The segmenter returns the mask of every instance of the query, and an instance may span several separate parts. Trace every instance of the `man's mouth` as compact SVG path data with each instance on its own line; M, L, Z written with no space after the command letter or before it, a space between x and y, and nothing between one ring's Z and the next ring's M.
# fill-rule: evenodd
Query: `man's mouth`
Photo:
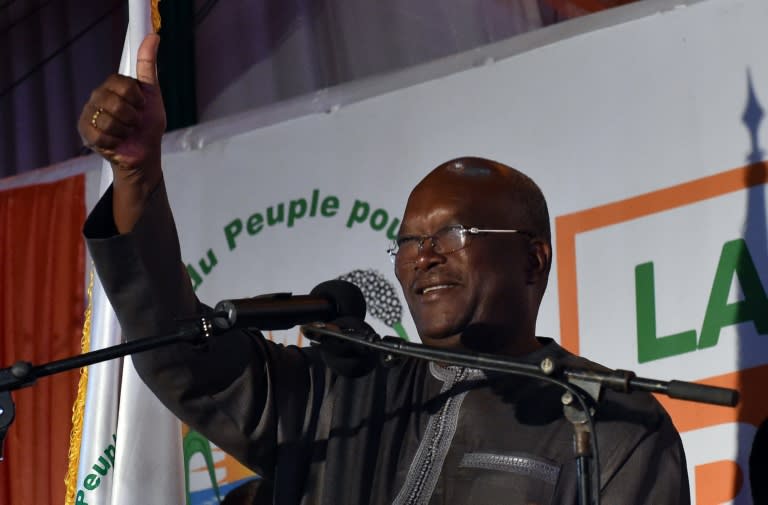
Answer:
M432 285L417 289L417 294L422 295L426 295L434 292L438 292L442 290L449 289L455 286L455 284L435 284L437 285Z

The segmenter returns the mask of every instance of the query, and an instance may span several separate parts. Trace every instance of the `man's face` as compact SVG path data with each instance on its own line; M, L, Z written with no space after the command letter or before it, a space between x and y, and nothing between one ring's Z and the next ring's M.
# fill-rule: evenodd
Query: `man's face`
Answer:
M518 234L469 236L466 247L452 253L440 254L435 252L430 241L426 240L415 262L396 265L396 272L420 336L426 344L441 347L467 346L461 335L476 334L480 345L469 345L487 351L498 350L505 342L483 340L485 334L496 339L511 338L510 331L526 331L530 311L530 283L527 275L529 260L527 236ZM412 193L407 204L399 236L430 236L450 225L463 225L467 227L506 229L527 229L520 213L509 203L510 199L491 180L458 184L455 176L426 178Z

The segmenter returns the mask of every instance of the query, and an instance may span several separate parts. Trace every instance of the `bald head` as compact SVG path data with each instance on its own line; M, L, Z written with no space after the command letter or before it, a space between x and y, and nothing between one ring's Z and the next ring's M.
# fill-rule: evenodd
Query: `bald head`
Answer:
M551 244L551 234L548 209L544 195L538 185L529 177L516 169L492 160L476 157L461 157L446 162L433 169L416 187L412 193L423 192L445 191L449 187L457 188L467 193L467 197L475 201L477 206L487 206L499 212L497 219L502 219L506 216L519 216L523 222L516 222L512 226L524 226L539 238Z

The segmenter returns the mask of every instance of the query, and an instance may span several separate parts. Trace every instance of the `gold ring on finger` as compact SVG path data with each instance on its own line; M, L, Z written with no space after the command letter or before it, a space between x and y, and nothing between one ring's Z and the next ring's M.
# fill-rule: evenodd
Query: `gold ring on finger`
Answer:
M97 120L101 114L104 110L103 108L99 107L98 107L96 111L93 114L90 121L93 128L94 128L98 130L100 129L97 127Z

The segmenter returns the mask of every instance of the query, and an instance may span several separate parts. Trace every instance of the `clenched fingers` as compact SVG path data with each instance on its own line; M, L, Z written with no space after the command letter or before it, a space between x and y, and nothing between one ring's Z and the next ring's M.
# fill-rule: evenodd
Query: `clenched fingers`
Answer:
M78 124L78 128L84 143L89 146L96 148L109 148L114 147L115 139L122 139L130 135L139 122L141 111L145 103L145 97L137 80L119 75L113 75L108 78L103 85L93 91L89 100L84 107Z

